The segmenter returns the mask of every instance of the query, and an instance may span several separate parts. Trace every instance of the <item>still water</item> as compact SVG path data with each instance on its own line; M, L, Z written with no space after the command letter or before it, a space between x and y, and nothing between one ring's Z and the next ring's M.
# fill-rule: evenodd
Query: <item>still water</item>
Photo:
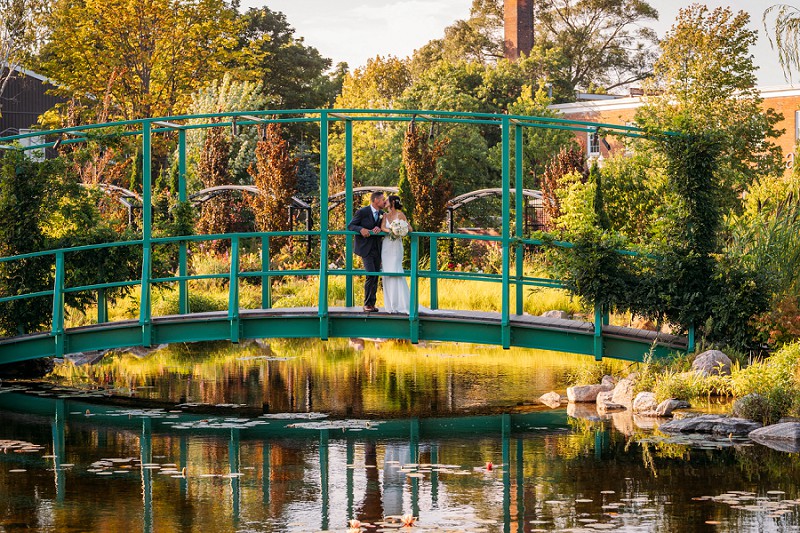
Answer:
M545 391L563 391L567 375L590 362L582 356L449 345L415 348L390 343L356 352L343 342L322 343L280 343L270 347L174 346L141 358L114 355L91 367L64 367L46 383L1 383L0 401L0 531L347 531L350 520L360 521L360 531L672 531L779 532L800 531L798 455L775 451L743 440L667 439L653 430L653 422L619 414L605 420L590 409L546 408L534 400ZM403 515L413 516L413 525L400 530Z

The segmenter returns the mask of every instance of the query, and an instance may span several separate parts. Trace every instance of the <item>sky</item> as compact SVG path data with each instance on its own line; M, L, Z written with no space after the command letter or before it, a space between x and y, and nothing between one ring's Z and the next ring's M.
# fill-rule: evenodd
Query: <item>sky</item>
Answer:
M290 24L296 31L295 35L304 38L305 43L318 49L323 56L331 58L334 65L342 61L347 62L351 70L366 64L367 60L377 55L405 57L429 41L443 36L444 29L458 19L467 19L472 0L241 0L242 8L266 6L273 10L285 13ZM773 0L706 0L705 4L711 8L729 6L736 11L745 10L751 14L751 27L759 32L758 44L753 50L760 87L787 84L777 58L777 53L771 49L762 25L763 10L773 4ZM650 4L659 12L659 20L652 25L660 37L664 36L674 22L680 8L693 3L685 0L649 0Z

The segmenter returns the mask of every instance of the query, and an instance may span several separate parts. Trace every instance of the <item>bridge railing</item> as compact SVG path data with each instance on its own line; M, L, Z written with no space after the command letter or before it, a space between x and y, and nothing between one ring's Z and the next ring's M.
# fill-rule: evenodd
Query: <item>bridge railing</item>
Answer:
M420 279L429 279L430 289L429 300L431 309L439 309L439 280L477 281L501 284L503 297L501 312L503 323L507 324L510 313L509 292L512 286L516 287L516 314L522 314L524 299L523 291L526 286L563 288L561 281L527 275L521 267L512 272L508 264L502 273L454 271L441 268L439 242L459 240L487 242L502 246L502 236L415 232L409 233L410 269L402 273L371 273L352 267L352 257L348 262L351 266L342 269L330 267L327 261L320 260L316 268L300 269L283 269L274 266L270 253L271 239L314 236L319 238L323 233L319 231L284 231L161 237L153 238L148 244L143 240L115 242L51 250L0 258L0 262L6 263L40 257L51 257L53 261L53 289L0 297L1 302L47 297L53 298L50 334L55 339L57 356L63 355L65 348L63 342L67 309L64 296L71 293L96 292L97 306L97 323L108 322L107 292L122 288L139 286L139 322L143 329L143 344L149 345L149 330L153 319L152 288L160 284L178 284L179 314L189 314L189 282L215 279L228 281L228 317L231 322L231 341L238 342L240 282L244 279L258 279L261 286L261 307L266 310L273 306L271 280L277 276L318 277L320 281L319 316L323 321L328 317L329 295L328 278L345 276L347 283L345 306L353 306L352 280L358 276L409 276L412 307L409 320L418 326L411 329L418 332L420 289ZM82 252L133 246L142 248L141 278L109 281L85 285L67 286L68 255ZM152 252L155 247L173 244L185 245L221 240L230 242L230 258L227 272L189 274L188 254L181 252L176 275L159 277L152 276ZM241 267L242 242L247 240L260 240L260 269L243 271ZM519 240L516 244L518 258L526 246L543 246L539 240ZM421 240L427 240L428 264L426 269L420 266ZM347 231L328 231L327 236L342 236L349 240L357 232ZM412 332L412 341L419 340ZM503 254L507 261L508 249Z

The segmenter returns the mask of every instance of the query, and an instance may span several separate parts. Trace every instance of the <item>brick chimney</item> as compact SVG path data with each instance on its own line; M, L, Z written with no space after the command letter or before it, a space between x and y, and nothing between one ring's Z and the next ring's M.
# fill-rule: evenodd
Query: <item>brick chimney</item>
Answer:
M521 54L529 54L533 46L533 0L504 0L504 53L506 58L510 60L515 60L519 58Z

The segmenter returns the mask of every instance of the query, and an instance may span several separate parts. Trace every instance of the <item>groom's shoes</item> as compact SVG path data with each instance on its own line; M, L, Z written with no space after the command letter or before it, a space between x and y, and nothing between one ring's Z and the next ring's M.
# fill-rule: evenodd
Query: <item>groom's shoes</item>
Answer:
M378 312L378 308L373 306L364 306L364 308L363 308L365 312Z

